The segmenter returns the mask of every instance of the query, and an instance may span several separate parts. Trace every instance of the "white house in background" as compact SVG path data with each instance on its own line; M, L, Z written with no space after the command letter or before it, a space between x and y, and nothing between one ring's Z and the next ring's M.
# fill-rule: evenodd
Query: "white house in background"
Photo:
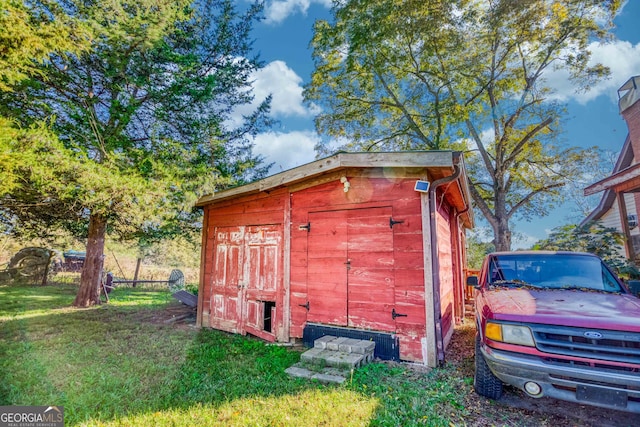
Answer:
M583 191L586 197L603 191L602 199L594 211L583 220L581 226L591 221L600 221L604 226L619 229L625 236L625 250L628 258L640 261L640 227L638 227L638 215L640 211L640 76L633 76L618 91L620 112L626 122L629 131L613 171L610 176L591 185Z

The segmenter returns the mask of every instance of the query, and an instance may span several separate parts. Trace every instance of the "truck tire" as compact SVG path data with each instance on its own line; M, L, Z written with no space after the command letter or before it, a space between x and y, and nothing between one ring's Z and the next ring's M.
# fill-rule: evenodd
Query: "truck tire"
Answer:
M475 343L475 364L474 389L479 395L496 400L501 398L503 390L503 384L491 371L484 358L480 349L480 337L477 333Z

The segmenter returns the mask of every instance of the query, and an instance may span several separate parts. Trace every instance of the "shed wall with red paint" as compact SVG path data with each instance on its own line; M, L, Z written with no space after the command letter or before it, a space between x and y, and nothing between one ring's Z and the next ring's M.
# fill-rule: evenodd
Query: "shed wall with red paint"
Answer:
M206 230L203 249L204 264L201 268L202 300L199 306L199 315L202 325L240 334L250 333L271 341L288 341L288 324L284 317L285 294L283 249L285 245L284 221L287 210L289 193L282 189L268 194L249 195L204 208ZM266 320L268 328L264 328Z
M291 270L291 337L301 337L306 321L331 325L397 333L400 339L401 358L405 360L423 360L420 339L425 333L424 278L422 219L420 196L413 190L416 180L346 176L350 183L349 191L345 193L343 187L332 182L292 193ZM400 222L391 227L390 219ZM393 311L401 316L392 318ZM300 227L309 224L310 230Z
M470 225L460 220L461 202L466 194L438 190L435 216L437 249L431 250L427 196L414 189L416 178L434 180L452 173L453 168L430 169L428 165L389 168L381 167L375 157L363 166L353 166L353 158L345 154L339 159L349 165L315 162L318 172L310 173L305 169L300 172L257 184L198 202L204 209L203 249L198 312L198 324L236 333L255 335L270 341L289 341L302 337L305 326L309 323L388 333L398 338L400 359L434 365L427 353L439 320L445 340L450 338L457 314L465 309L461 299L464 238L464 227ZM439 258L439 308L429 307L427 302L434 292L431 271L432 252ZM415 161L406 155L402 160ZM455 187L464 189L465 182Z

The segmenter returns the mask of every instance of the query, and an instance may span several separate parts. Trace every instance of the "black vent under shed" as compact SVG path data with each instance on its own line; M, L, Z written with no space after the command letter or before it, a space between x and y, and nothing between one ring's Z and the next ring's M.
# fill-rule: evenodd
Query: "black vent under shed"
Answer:
M326 335L372 341L376 343L374 353L374 357L384 360L400 360L399 355L399 340L394 334L372 331L363 330L324 325L311 323L307 323L303 331L303 343L308 347L313 347L315 340Z

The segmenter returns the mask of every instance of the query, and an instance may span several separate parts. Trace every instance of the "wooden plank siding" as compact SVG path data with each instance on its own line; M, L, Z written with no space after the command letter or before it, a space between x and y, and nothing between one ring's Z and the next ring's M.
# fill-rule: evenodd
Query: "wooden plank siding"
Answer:
M291 337L301 337L305 322L309 321L383 331L396 332L400 340L401 359L423 361L421 339L425 336L424 270L421 202L413 187L416 180L394 178L348 177L351 186L346 194L339 179L292 193L291 260ZM341 257L326 259L326 250L343 250ZM350 274L344 274L347 251L352 254ZM316 312L313 300L323 296L327 302ZM403 222L390 227L389 222L391 217ZM359 265L356 261L358 253L366 254ZM321 289L307 288L314 280ZM310 233L300 227L309 223L311 227ZM391 315L393 311L404 316L393 319ZM310 305L309 313L304 306L308 301Z
M415 180L403 180L401 190L401 194L393 203L393 213L394 219L406 221L394 227L395 289L395 301L396 311L401 314L406 314L406 317L397 317L396 322L396 331L400 344L400 359L419 362L424 360L423 342L427 333L425 327L426 320L425 316L424 273L424 236L422 230L422 209L420 195L413 190Z
M288 311L288 299L284 298L284 246L283 238L284 220L289 194L284 188L270 193L254 194L204 207L207 227L204 259L201 315L202 325L236 333L250 333L271 341L277 340L284 341L289 339L284 313ZM264 331L266 320L269 331Z
M454 278L454 296L455 308L454 312L455 318L455 323L458 324L464 321L465 315L467 289L465 272L466 270L466 238L464 228L462 227L457 213L452 212L451 221L452 245L453 268ZM453 329L450 335L445 338L445 346L449 344L450 339L453 334Z
M464 228L472 225L472 214L466 211L469 196L464 173L454 184L438 190L435 218L439 272L432 272L432 248L428 194L414 190L416 179L435 180L452 175L457 157L450 152L421 152L417 153L341 153L256 182L201 198L197 204L204 209L202 261L197 320L200 325L242 334L248 333L270 341L288 342L303 337L307 323L390 333L399 340L399 359L437 366L435 313L440 312L445 343L450 338L454 323L463 313ZM434 307L434 273L440 281L440 306Z
M394 283L394 254L393 231L389 224L389 220L392 216L392 208L384 207L348 210L347 244L348 248L347 258L348 314L348 326L360 329L367 329L390 332L395 332L395 319L391 316L395 306Z
M454 323L454 308L455 304L454 293L454 289L455 283L453 269L452 235L451 224L451 213L449 207L442 203L437 209L436 222L438 247L439 267L440 289L440 305L442 334L445 338L453 331Z
M452 169L453 151L423 151L421 152L404 152L386 153L374 152L352 153L338 153L332 156L286 171L281 172L258 181L239 187L228 189L216 194L204 196L198 200L196 206L204 206L213 201L229 198L234 198L248 194L257 194L287 185L291 188L296 184L301 183L305 185L333 171L337 173L343 169L354 170L366 173L373 170L375 174L380 171L387 176L419 177L424 175L424 171L427 166L432 179L438 179L448 175ZM353 176L348 171L346 175Z

